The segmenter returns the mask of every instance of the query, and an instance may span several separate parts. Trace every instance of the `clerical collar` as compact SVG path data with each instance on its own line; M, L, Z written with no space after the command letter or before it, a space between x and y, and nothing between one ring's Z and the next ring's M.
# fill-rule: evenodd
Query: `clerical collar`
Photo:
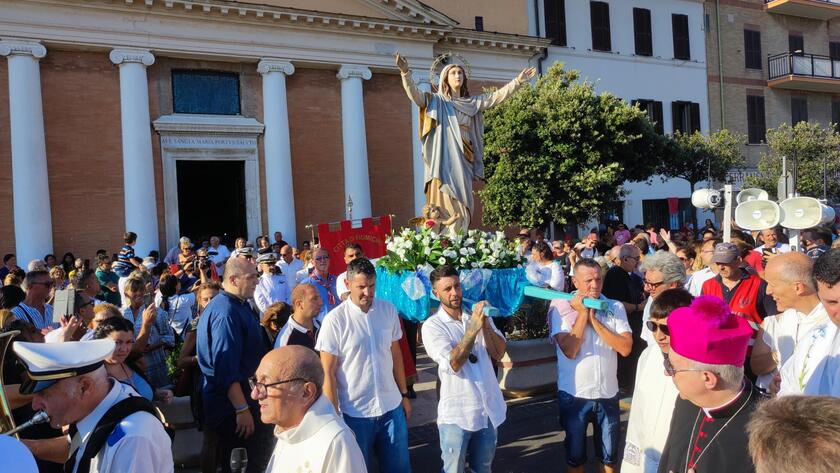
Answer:
M740 400L748 393L750 386L745 379L742 383L741 389L736 396L724 404L720 406L712 408L702 408L705 415L712 418L723 418L732 416L736 410L741 407L742 402L737 402Z

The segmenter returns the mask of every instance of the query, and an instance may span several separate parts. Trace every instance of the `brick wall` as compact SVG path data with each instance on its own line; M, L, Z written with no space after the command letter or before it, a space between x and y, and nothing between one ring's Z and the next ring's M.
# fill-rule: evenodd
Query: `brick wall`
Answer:
M0 62L0 255L15 252L14 226L12 191L11 142L10 128L7 61L4 57Z
M297 68L295 73L287 78L287 91L297 232L298 243L311 239L309 230L304 227L308 224L316 224L344 219L343 197L344 193L340 84L335 70Z
M124 223L122 159L118 69L110 61L106 52L49 51L41 61L42 92L53 230L54 252L60 256L69 250L77 257L93 259L98 248L103 248L112 253L120 248Z
M364 102L369 174L373 215L395 214L392 225L396 228L408 226L408 220L414 217L413 194L413 156L412 143L411 104L404 91L399 74L374 73L370 80L364 82Z

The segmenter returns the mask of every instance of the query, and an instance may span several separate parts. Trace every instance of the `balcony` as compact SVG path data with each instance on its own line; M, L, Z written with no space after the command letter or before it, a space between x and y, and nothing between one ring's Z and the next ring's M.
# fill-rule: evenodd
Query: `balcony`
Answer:
M828 56L796 53L784 53L768 57L768 87L780 89L798 90L827 93L840 93L840 60L833 59Z
M828 20L840 16L840 0L764 0L764 8L767 12L821 20Z

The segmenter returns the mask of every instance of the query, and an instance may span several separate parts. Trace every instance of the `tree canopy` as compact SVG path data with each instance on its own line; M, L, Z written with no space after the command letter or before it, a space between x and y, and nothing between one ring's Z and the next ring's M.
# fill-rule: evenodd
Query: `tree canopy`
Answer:
M698 131L691 134L675 133L668 143L668 151L661 162L660 172L662 176L670 178L682 178L689 182L692 191L698 182L707 181L710 175L712 181L724 182L730 170L744 165L745 160L740 151L740 146L744 141L744 137L724 129L708 135L704 134Z
M787 157L787 170L791 174L794 158L797 162L797 190L800 195L818 198L823 198L823 165L826 169L827 197L830 202L840 202L840 134L832 127L825 127L817 123L809 122L801 122L793 126L783 124L775 129L767 130L767 143L770 151L763 154L758 165L760 175L748 177L745 184L750 187L762 188L775 197L779 178L782 173L782 157Z
M484 223L494 225L540 226L552 221L563 224L573 221L585 221L605 210L609 205L623 196L622 184L626 181L646 181L656 172L665 149L666 138L656 133L645 112L608 93L597 94L592 83L579 80L579 72L564 70L561 64L555 64L537 82L535 87L524 87L508 100L485 114L485 170L486 184L480 192L484 210Z

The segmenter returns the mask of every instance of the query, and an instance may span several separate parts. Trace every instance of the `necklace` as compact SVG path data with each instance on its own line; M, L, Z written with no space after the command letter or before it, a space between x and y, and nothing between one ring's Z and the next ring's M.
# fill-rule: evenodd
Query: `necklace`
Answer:
M689 455L691 451L691 443L697 427L697 422L699 421L702 410L702 408L698 413L694 423L689 441L689 444L686 452L685 469L686 473L694 473L694 468L699 462L705 452L718 436L741 411L750 401L752 394L752 389L749 390L747 399L744 402L730 419L725 422L722 428L715 433L715 434L707 444L701 451L690 470L688 467L689 459Z

